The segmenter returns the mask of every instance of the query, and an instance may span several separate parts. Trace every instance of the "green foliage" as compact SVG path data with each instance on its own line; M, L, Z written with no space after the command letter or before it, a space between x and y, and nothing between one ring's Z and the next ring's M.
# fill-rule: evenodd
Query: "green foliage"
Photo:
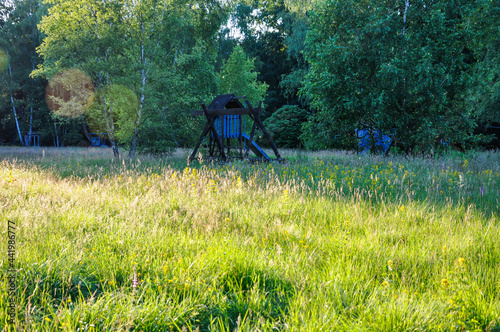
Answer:
M255 59L248 59L242 47L237 45L234 49L228 60L224 64L218 76L218 90L220 94L232 93L237 96L246 96L249 101L255 106L265 98L268 85L257 80L258 73L255 70Z
M264 125L276 144L280 148L297 148L302 146L301 142L299 138L302 132L302 126L309 116L308 112L298 106L286 105L279 109L264 121Z
M242 46L248 56L255 59L255 66L258 73L258 80L262 81L269 85L265 101L266 110L262 116L266 118L282 106L288 104L296 104L304 106L305 98L298 98L297 94L307 66L302 54L308 19L304 12L292 10L284 0L274 0L272 1L241 1L235 8L231 15L234 23L239 29L238 43ZM232 39L226 34L223 41ZM227 42L221 42L221 46L227 46ZM226 53L225 49L220 49Z
M94 103L90 109L86 112L86 117L89 126L93 132L100 133L109 133L111 139L115 140L121 144L125 144L129 142L134 132L134 125L137 119L137 110L139 106L139 102L137 97L133 91L125 86L121 85L107 85L97 95Z
M44 96L46 81L42 79L33 79L28 75L40 62L35 50L40 44L40 35L37 27L40 17L45 11L39 0L16 0L0 3L0 63L0 112L0 141L13 142L14 137L17 144L20 144L16 121L17 121L21 135L31 130L38 132L49 129L54 124L45 121L48 116L48 110L45 104ZM17 118L13 113L14 106L17 111Z
M480 124L500 124L500 54L498 50L500 49L500 6L494 1L480 1L481 6L474 6L467 17L470 26L477 26L477 33L474 39L470 42L469 48L471 49L469 58L478 59L474 64L474 79L469 94L469 101L474 113Z
M146 119L143 124L143 129L139 137L139 151L150 153L169 153L173 147L190 147L195 144L199 134L203 130L204 122L202 118L193 118L190 114L191 110L200 108L201 103L211 100L216 94L216 86L215 71L213 66L214 60L214 55L206 50L206 45L201 44L193 48L191 53L179 56L174 66L164 73L163 79L159 82L157 91L162 92L156 94L158 110L146 113Z
M89 75L100 98L101 105L106 105L104 98L107 87L116 85L128 87L136 96L138 103L134 115L128 110L120 115L112 112L93 112L90 116L95 123L106 123L111 137L130 147L129 157L133 157L137 144L143 142L147 151L154 137L164 137L162 145L173 144L176 140L160 131L169 127L178 128L186 133L188 121L163 124L156 122L173 120L171 116L164 117L164 112L181 112L193 106L192 99L198 100L207 96L206 89L214 85L214 76L208 77L205 73L208 61L213 61L213 56L203 51L203 56L187 65L189 56L198 57L202 43L209 50L214 43L214 37L222 21L227 15L221 4L214 0L198 1L196 5L182 1L151 0L135 1L123 0L110 2L90 1L46 0L50 6L48 15L44 17L40 25L46 36L39 50L45 63L32 74L50 78L66 68L76 66ZM97 115L104 116L101 120L96 119ZM108 106L102 106L101 110L106 110ZM139 132L146 128L144 135ZM187 82L192 83L189 90ZM180 109L179 104L185 102Z
M406 152L432 151L444 141L450 144L466 144L475 125L465 99L465 92L471 80L472 67L465 59L464 52L467 43L474 35L473 29L465 27L462 19L469 11L469 2L460 0L429 3L422 1L413 1L409 7L402 1L349 1L326 1L316 8L311 21L311 29L307 39L306 56L310 66L302 93L307 96L318 111L313 121L322 122L334 133L346 136L357 128L376 128L391 135L397 145Z

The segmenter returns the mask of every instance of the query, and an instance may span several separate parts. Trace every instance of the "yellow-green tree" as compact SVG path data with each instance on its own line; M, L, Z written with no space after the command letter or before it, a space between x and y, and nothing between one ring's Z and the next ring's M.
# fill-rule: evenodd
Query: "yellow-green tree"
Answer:
M241 46L236 46L228 59L224 64L221 71L218 76L218 90L220 94L224 94L231 93L237 96L246 96L249 101L254 105L263 100L265 97L268 86L266 83L260 82L256 79L258 74L255 70L255 59L249 59Z

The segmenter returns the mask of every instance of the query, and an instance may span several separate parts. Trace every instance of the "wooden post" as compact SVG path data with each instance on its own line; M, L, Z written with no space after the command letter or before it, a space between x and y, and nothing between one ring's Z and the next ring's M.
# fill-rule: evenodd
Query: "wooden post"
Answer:
M243 139L242 135L243 131L242 122L243 115L239 115L239 126L238 130L239 130L238 134L238 138L240 147L240 158L243 158Z
M256 128L256 123L254 119L254 123L252 127L251 133L250 135L248 144L251 144L251 141L252 143ZM250 148L248 145L245 154L245 159L249 157Z
M192 160L196 159L196 154L200 146L203 139L209 131L210 129L210 122L208 121L195 147L189 159ZM212 124L213 126L213 123Z
M214 121L215 123L216 116L210 116L207 111L206 105L202 102L203 111L207 119L207 123L196 145L194 150L189 159L192 160L196 159L196 154L202 142L204 137L210 132L212 133L219 149L221 153L221 156L225 162L226 158L223 150L223 146L220 141L216 130L214 126ZM209 150L213 152L213 149L209 145Z
M226 162L226 156L224 152L224 146L221 142L219 138L219 136L213 124L214 124L216 116L209 116L206 106L203 102L202 107L207 120L210 124L210 128L209 128L212 132L221 154L222 159Z
M276 146L274 142L269 134L265 128L261 120L260 119L259 114L261 110L262 101L259 102L258 110L257 111L253 108L248 100L246 100L248 107L251 111L254 116L255 123L257 123L257 124L263 132L266 137L271 145L277 159L281 159L280 155Z

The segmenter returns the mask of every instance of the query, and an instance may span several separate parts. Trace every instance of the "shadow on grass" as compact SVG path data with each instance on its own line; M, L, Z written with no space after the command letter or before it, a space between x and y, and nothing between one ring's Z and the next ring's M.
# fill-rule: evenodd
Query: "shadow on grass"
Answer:
M224 275L221 281L221 286L224 296L223 301L216 303L209 308L211 315L228 327L231 331L235 329L246 321L251 321L256 322L261 318L267 321L274 322L278 330L283 317L287 314L289 307L289 303L295 294L295 289L292 283L285 279L280 277L269 271L264 271L251 266L245 266L240 264L233 267L228 273Z

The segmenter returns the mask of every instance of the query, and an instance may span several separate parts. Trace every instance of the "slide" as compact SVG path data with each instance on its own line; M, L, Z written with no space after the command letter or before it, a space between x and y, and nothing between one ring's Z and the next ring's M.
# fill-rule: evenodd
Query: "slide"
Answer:
M261 157L266 159L269 160L271 159L256 143L255 141L250 141L250 137L247 135L246 134L242 134L242 136L245 140L247 145L251 150L257 157Z

